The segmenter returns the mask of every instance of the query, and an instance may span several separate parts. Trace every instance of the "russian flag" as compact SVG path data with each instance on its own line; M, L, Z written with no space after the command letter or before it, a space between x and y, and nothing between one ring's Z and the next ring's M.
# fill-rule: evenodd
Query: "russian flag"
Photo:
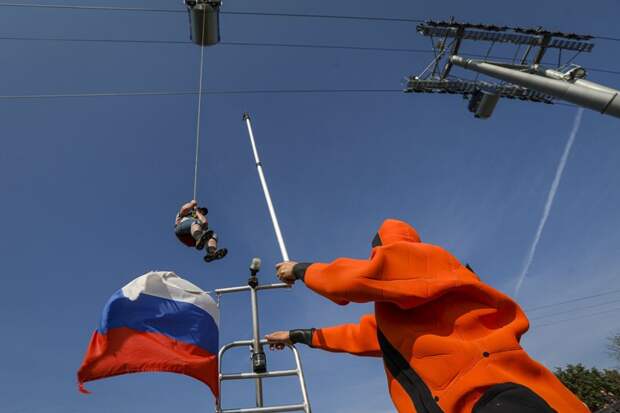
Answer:
M115 293L105 306L99 328L93 334L82 364L77 374L80 392L89 393L84 387L85 382L123 374L141 372L172 372L191 376L208 385L217 398L218 392L218 365L217 356L219 345L219 311L217 305L209 295L198 287L171 272L150 272L137 278Z

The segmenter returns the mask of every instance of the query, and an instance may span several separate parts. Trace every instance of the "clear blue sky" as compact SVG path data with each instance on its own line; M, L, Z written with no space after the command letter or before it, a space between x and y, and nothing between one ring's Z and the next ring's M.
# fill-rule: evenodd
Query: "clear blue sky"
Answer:
M206 289L245 284L250 258L260 256L264 261L263 280L270 281L279 255L240 114L249 110L291 258L324 262L340 256L366 257L375 228L387 217L402 218L417 227L423 239L446 247L464 262L469 262L486 282L511 294L531 243L577 109L502 101L490 121L473 120L459 96L368 94L330 94L208 96L204 103L199 198L209 204L211 221L230 253L226 260L206 266L193 250L182 247L173 237L172 221L178 206L192 196L196 96L79 98L0 101L0 220L0 255L3 268L0 322L4 328L0 348L0 410L7 413L212 412L213 399L205 385L186 377L169 374L148 374L118 377L90 384L91 397L76 392L75 375L104 303L115 290L148 270L172 270ZM619 288L620 219L619 120L586 112L529 274L518 298L525 309ZM1 95L89 92L196 89L200 48L190 45L63 43L0 40ZM231 46L220 45L206 50L207 89L399 89L405 76L422 70L430 60L426 54ZM305 13L445 19L453 15L464 21L529 26L620 37L617 21L620 5L614 0L553 2L367 1L312 2L227 0L223 10ZM0 8L1 35L95 38L183 40L188 38L187 15ZM223 15L221 32L225 41L280 42L403 48L429 48L428 40L415 33L415 24ZM531 313L533 328L522 341L532 356L551 367L580 362L589 366L608 367L615 365L606 352L606 337L618 330L617 312L560 323L554 322L620 307L620 293ZM381 360L329 354L303 348L310 397L316 412L391 412ZM299 286L292 291L261 296L262 331L353 322L371 307L359 305L339 307ZM249 337L249 297L225 297L222 308L222 342ZM586 66L620 70L620 42L598 41L593 53L577 59ZM73 4L182 8L181 1L160 0L88 1ZM298 401L294 383L280 379L267 387L267 401ZM252 384L225 387L225 405L241 407L253 401ZM245 349L226 361L228 371L240 371L249 365ZM620 88L620 76L592 72L591 79ZM268 360L274 368L289 362L278 354Z

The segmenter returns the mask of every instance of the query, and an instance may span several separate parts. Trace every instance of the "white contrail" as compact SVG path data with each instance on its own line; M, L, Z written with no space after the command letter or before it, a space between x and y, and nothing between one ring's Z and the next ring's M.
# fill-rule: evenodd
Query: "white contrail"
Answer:
M543 214L540 222L533 242L526 258L522 272L518 278L515 290L515 296L518 294L527 274L532 262L545 225L551 209L565 166L573 144L580 127L583 112L583 108L579 108L575 117L573 128L565 147L560 162L556 171L555 177L548 195Z

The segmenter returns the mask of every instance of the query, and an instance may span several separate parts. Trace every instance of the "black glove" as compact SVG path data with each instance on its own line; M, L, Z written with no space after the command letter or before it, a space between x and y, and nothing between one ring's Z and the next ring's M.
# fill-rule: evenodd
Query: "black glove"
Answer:
M289 331L289 335L290 339L293 344L301 343L307 345L311 347L313 334L315 329L313 328L311 329L295 329Z

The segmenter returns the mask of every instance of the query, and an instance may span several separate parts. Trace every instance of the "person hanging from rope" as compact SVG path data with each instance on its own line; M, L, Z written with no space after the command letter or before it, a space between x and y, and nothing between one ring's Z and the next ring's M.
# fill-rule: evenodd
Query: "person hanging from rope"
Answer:
M273 350L294 343L302 343L317 349L383 358L390 395L399 413L587 413L589 409L558 380L553 373L531 358L520 345L520 338L529 329L529 323L522 309L511 298L487 285L443 248L421 242L416 230L407 223L396 220L386 220L373 239L371 257L367 260L340 258L329 264L284 262L277 265L277 277L291 285L299 280L315 292L339 304L374 302L374 314L365 315L358 324L348 324L325 328L280 331L265 336Z
M204 260L209 262L223 258L227 255L227 248L217 249L217 234L213 231L209 229L207 217L208 211L207 207L199 207L195 199L182 205L175 219L175 235L185 246L194 247L198 250L204 249L206 244L206 253Z

